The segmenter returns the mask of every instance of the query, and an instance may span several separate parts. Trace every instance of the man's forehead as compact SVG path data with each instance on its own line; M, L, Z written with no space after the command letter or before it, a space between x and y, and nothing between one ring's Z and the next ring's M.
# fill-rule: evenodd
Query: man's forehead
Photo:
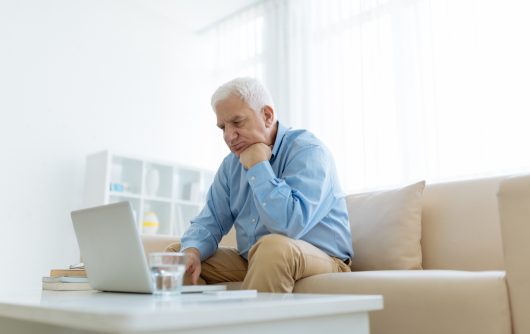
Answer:
M216 106L215 110L216 116L218 120L228 121L236 117L242 117L247 113L252 111L248 105L243 101L238 99L238 101L230 101L224 100L219 102Z
M221 125L225 123L226 122L230 123L241 119L245 117L244 113L242 112L232 112L230 113L226 113L223 115L222 115L219 113L217 113L217 125Z

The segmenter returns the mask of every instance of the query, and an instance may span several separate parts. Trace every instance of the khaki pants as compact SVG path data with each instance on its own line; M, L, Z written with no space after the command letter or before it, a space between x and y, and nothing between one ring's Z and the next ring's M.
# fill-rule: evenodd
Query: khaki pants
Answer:
M350 272L349 266L339 259L331 257L316 247L302 240L296 240L277 234L271 234L260 238L250 250L248 263L235 248L220 247L214 255L202 262L199 284L212 284L226 282L238 282L243 281L242 289L255 289L261 292L292 292L296 281L317 274L341 272ZM167 247L166 251L180 251L180 243L176 242ZM186 274L184 284L190 284L191 280Z

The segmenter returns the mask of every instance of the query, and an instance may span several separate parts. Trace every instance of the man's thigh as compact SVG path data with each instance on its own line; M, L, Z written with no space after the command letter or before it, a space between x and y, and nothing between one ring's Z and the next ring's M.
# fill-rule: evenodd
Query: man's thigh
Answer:
M209 284L225 282L238 282L243 281L248 269L248 263L244 258L240 256L237 249L230 247L219 247L215 254L213 256L202 262L201 267L201 277Z
M297 247L302 255L303 269L300 276L296 279L300 279L319 274L327 273L346 272L350 271L348 266L341 260L330 256L315 246L303 240L296 240L290 239L288 243L292 243L291 247Z
M268 235L259 240L258 243L264 243L260 246L269 249L264 252L270 256L261 257L262 261L266 262L266 265L270 264L274 265L283 262L287 266L292 266L289 271L292 273L292 278L296 280L315 275L325 273L346 272L350 271L348 266L341 260L330 256L320 249L313 245L305 241L292 239L281 235Z

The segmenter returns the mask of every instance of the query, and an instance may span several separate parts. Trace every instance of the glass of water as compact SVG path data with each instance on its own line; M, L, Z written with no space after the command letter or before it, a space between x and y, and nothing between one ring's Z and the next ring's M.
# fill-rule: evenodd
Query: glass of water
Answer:
M171 295L180 294L182 288L183 278L185 272L186 260L186 253L167 252L165 253L149 253L149 264L151 272L153 288L153 293L156 295Z

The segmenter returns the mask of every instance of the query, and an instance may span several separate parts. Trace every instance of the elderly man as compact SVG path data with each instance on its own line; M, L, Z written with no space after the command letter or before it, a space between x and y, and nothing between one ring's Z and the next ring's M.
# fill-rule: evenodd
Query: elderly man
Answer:
M277 120L272 99L266 88L257 80L250 78L238 78L221 85L212 96L211 103L217 118L217 125L223 133L224 140L231 152L223 161L217 172L213 183L208 193L206 205L183 236L181 242L168 246L169 251L183 251L189 256L186 268L187 280L194 284L243 281L242 289L256 289L261 292L291 292L297 280L316 274L351 271L348 265L353 254L347 211L331 154L317 138L308 131L287 129ZM237 230L237 249L218 247L221 238L233 227Z

